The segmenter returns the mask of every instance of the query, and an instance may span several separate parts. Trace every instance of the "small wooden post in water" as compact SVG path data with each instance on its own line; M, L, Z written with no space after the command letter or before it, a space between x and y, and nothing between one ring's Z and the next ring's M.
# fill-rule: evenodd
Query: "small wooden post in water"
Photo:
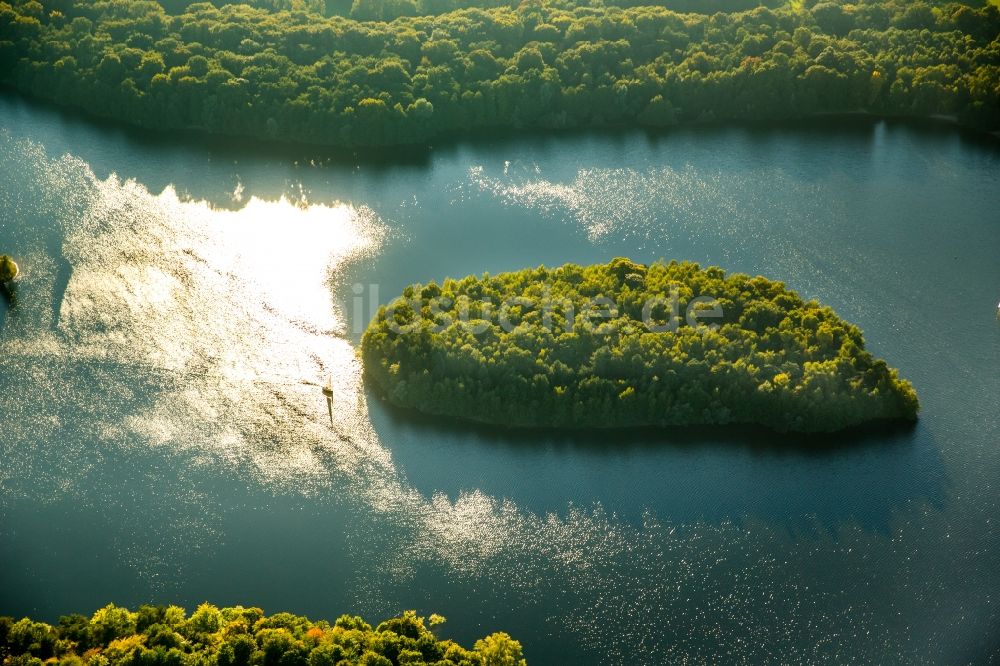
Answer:
M322 392L326 398L328 407L328 411L331 424L333 424L332 403L333 392L332 377L331 373L326 384L322 388Z

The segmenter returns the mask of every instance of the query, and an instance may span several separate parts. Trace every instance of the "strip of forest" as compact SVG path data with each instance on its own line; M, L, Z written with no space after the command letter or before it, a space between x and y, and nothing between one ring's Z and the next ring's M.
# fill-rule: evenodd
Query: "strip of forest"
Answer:
M333 623L281 612L266 616L260 608L239 606L220 608L204 602L190 616L182 607L143 605L134 611L111 604L90 615L73 614L62 616L55 626L29 618L0 617L0 662L6 666L336 666L526 666L520 643L501 631L478 640L470 650L449 639L440 639L434 632L446 619L436 614L426 619L409 610L374 627L358 616L342 615Z
M883 116L949 116L965 125L986 130L1000 129L1000 11L990 3L893 0L863 0L854 3L801 1L752 7L748 0L661 0L648 4L561 0L355 0L351 3L319 0L259 0L247 3L205 3L134 1L0 0L0 82L26 94L141 127L159 130L194 129L219 134L342 146L367 146L430 142L439 137L502 128L556 129L613 126L663 127L679 123L752 119L784 119L863 111Z

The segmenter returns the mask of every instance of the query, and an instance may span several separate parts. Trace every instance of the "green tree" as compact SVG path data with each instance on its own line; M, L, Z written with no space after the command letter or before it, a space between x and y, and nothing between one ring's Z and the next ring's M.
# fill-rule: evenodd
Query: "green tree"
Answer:
M484 666L526 666L526 662L523 656L521 644L506 633L498 632L476 642L475 649L482 657Z
M136 616L127 609L111 604L95 612L91 619L91 630L95 640L101 643L107 644L116 639L123 638L134 634L136 627Z

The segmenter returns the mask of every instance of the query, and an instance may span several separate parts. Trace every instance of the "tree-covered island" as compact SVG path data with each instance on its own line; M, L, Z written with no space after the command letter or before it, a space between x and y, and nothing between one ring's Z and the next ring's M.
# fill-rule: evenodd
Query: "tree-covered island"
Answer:
M713 120L802 118L819 113L867 112L884 116L926 117L940 114L988 131L1000 129L1000 10L988 0L355 0L150 1L0 0L0 82L34 96L142 127L162 130L195 129L213 133L346 146L416 143L459 132L515 128L551 129L610 126L657 126Z
M431 630L445 619L433 614L428 621L410 611L373 627L358 616L343 615L332 624L282 612L266 617L260 608L221 608L205 603L189 616L178 606L142 606L135 612L111 604L88 616L75 614L61 617L56 626L31 620L0 617L0 663L4 666L40 666L51 663L60 666L490 666L525 666L520 643L504 633L495 633L476 642L469 650L450 640L441 640Z
M620 257L606 264L535 269L408 286L401 297L379 309L363 336L361 349L366 375L378 393L395 405L437 415L512 426L605 427L711 424L758 424L782 431L833 431L880 419L915 419L920 405L912 385L866 351L861 331L815 301L806 301L779 282L678 262L641 265Z

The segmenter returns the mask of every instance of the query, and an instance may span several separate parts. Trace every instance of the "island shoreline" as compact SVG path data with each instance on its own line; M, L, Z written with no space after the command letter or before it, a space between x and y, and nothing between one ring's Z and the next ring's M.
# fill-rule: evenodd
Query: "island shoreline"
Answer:
M216 132L201 128L159 129L92 112L74 104L65 104L24 91L9 84L0 84L0 95L30 105L55 113L72 122L77 122L105 130L129 133L133 139L158 143L179 143L225 149L239 148L260 152L271 151L298 157L313 156L339 163L374 163L419 161L439 150L448 150L463 145L485 145L499 143L512 143L525 138L561 139L576 138L590 134L602 136L642 135L654 141L680 131L737 129L762 130L786 130L820 129L814 123L831 120L841 124L831 130L848 129L852 123L863 121L867 124L890 123L921 129L948 128L964 138L990 143L1000 139L1000 130L992 131L961 122L956 116L944 117L939 114L921 115L898 115L861 111L830 111L771 118L740 118L682 121L669 126L655 127L632 123L615 123L557 128L500 126L456 131L440 135L433 140L392 144L352 145L307 142L291 139L281 139L249 134Z
M733 422L725 424L651 425L562 426L558 425L514 425L444 413L432 413L413 407L398 405L388 400L375 380L363 372L367 398L377 400L392 421L423 430L446 431L470 433L508 441L509 436L529 440L567 437L575 441L591 438L612 449L618 445L607 445L607 435L611 432L620 432L634 437L651 436L664 445L689 446L710 445L713 438L737 439L736 445L760 450L813 452L840 449L864 444L865 440L890 435L912 433L918 426L919 420L897 417L880 418L832 432L779 430L753 422Z

